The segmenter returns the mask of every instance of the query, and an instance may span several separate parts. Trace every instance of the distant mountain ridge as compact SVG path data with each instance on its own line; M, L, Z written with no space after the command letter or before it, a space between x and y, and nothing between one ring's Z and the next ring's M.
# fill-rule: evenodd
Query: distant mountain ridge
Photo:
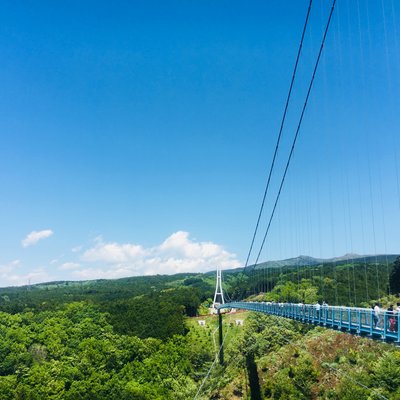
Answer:
M251 269L274 268L288 267L293 266L310 266L333 263L342 264L351 262L356 263L391 263L400 255L396 254L362 255L351 253L343 255L343 256L325 259L310 257L312 256L301 255L297 257L283 260L270 261L248 266Z

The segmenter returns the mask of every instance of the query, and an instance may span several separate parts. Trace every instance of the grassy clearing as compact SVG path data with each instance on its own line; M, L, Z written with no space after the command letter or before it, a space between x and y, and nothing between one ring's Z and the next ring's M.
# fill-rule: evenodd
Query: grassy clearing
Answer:
M207 315L205 316L187 318L186 323L189 330L188 336L191 338L190 342L196 343L198 345L202 346L215 354L218 350L218 315ZM236 320L243 320L245 325L249 312L245 311L246 312L238 312L230 314L223 314L223 332L225 336L227 334L225 341L225 347L228 347L231 340L245 327L236 325ZM201 326L198 322L201 320L205 321L205 326Z

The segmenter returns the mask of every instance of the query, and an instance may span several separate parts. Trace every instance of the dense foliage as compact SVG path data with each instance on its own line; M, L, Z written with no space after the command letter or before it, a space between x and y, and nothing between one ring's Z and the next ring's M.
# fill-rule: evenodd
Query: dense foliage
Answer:
M0 289L0 310L14 314L29 311L36 313L42 311L56 311L72 302L81 301L96 305L98 309L107 314L107 320L113 327L116 333L133 335L143 338L150 337L166 339L176 334L185 334L185 316L195 316L201 303L212 295L212 284L205 279L200 278L193 274L179 274L172 276L160 276L127 278L115 280L107 280L80 282L56 282L26 287Z
M157 339L141 339L134 336L120 335L113 332L113 328L107 321L107 316L95 307L84 303L71 303L57 311L42 311L38 313L27 312L14 315L1 312L0 317L0 395L0 399L88 399L189 399L196 389L192 359L196 359L196 354L192 354L184 336L176 336L164 341Z
M222 387L217 377L210 379L208 386L204 391L204 399L210 398L230 400L236 398L297 400L301 399L364 400L383 398L394 400L400 398L400 351L393 346L377 343L370 340L322 328L310 328L290 320L257 314L250 314L243 329L233 340L226 353L226 369L225 376L230 378Z
M143 277L134 277L111 280L99 280L75 282L61 281L63 282L54 282L22 287L16 287L0 288L0 309L4 311L12 313L24 311L28 309L35 310L54 310L61 304L78 301L88 301L97 304L109 304L110 302L130 299L134 297L145 295L154 292L158 292L172 288L185 287L193 288L203 298L211 297L214 284L211 276L208 278L203 275L191 274L177 274L175 275L159 275Z
M204 318L207 326L201 327L195 317L201 311L208 313L215 282L212 274L179 274L174 276L139 277L108 281L70 282L56 282L28 287L0 289L0 399L45 399L116 399L120 400L189 399L194 397L204 378L208 377L197 399L360 399L375 399L381 395L389 399L400 399L400 352L393 347L348 335L300 324L292 321L255 314L241 314L245 321L245 328L234 326L235 315L224 317L226 368L213 364L217 347L217 318L210 316ZM334 264L299 268L293 267L229 272L226 276L228 292L235 299L249 297L264 300L313 303L322 299L332 304L366 304L379 298L384 306L397 301L395 297L386 295L395 286L400 264L400 258L394 264Z
M198 307L200 306L201 298L197 290L190 288L185 287L159 292L155 291L149 294L129 299L119 300L102 305L109 312L110 318L110 322L118 333L134 335L142 338L151 337L166 339L175 334L179 334L183 335L185 332L185 315L190 316L196 316Z

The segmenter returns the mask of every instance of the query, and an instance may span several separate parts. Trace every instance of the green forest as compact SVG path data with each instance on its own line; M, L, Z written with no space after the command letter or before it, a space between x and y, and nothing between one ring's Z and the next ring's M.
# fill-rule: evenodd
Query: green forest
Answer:
M400 352L396 346L280 318L245 312L223 316L225 365L221 366L215 361L218 350L217 316L207 315L215 285L214 273L166 275L80 282L53 282L45 284L0 289L0 399L231 399L400 399ZM313 266L239 270L224 273L225 290L228 298L302 302L326 301L330 304L369 306L379 300L384 307L398 301L400 258L391 263L348 263ZM236 326L236 319L244 320L244 326ZM205 326L200 326L198 320L205 320Z

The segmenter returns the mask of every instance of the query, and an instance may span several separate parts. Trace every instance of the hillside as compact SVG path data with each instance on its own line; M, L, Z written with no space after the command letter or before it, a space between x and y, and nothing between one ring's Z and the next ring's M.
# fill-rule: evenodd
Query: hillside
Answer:
M358 398L368 400L375 391L390 400L399 398L400 383L397 372L400 368L400 353L395 347L285 319L249 313L224 315L226 364L223 369L214 362L218 344L217 317L208 315L200 318L206 322L204 327L199 325L199 312L207 313L215 282L212 274L179 274L79 282L54 282L30 286L0 289L0 398L5 400L24 399L40 400L53 399L184 400L193 399L198 392L197 400L218 399L332 399L337 400ZM267 276L262 269L226 273L226 291L234 298L255 298L263 300L314 302L322 298L347 304L352 302L355 293L358 301L369 305L373 298L380 299L384 307L399 300L392 296L384 297L388 287L387 264L333 263L323 266L272 268L276 273ZM347 279L354 275L356 279L355 292L349 292ZM375 281L377 272L381 271L379 291ZM237 318L244 320L244 327L234 324Z
M318 265L335 263L338 265L349 263L376 263L383 264L387 262L391 263L399 256L398 254L378 255L368 255L348 254L342 255L344 256L325 259L312 257L303 255L293 258L275 261L269 261L249 266L250 269L277 268L296 266L316 266Z

